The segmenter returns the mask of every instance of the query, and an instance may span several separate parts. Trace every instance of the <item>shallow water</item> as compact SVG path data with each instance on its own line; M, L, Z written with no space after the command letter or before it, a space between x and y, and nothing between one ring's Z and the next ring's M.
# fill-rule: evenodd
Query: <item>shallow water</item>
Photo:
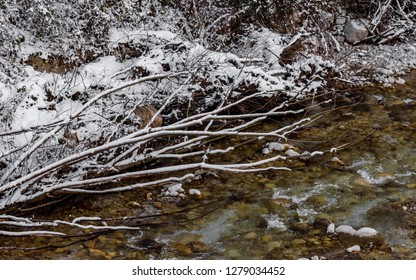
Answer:
M198 179L183 185L184 189L197 188L202 192L202 198L183 198L162 196L160 188L94 198L78 198L40 215L62 220L76 215L108 217L138 216L164 214L158 217L146 219L148 225L135 232L114 232L71 245L32 251L0 251L0 258L9 258L130 259L202 258L207 259L293 259L316 256L332 259L416 259L416 70L407 77L408 84L391 88L363 88L354 90L352 96L362 91L366 100L356 105L340 107L327 113L317 121L291 135L288 142L301 151L327 151L334 147L346 144L344 148L307 160L294 159L274 164L289 166L293 171L269 171L256 174L204 173ZM362 252L354 254L347 253L345 249L355 244L357 240L346 240L330 234L316 221L316 217L333 222L337 226L344 224L356 228L371 227L377 230L385 241L378 245L373 241L362 244ZM241 146L234 153L211 159L220 162L243 162L268 157L262 154L264 143ZM1 238L2 246L30 247L34 245L65 244L56 240L47 241L43 238ZM282 119L262 124L259 130L270 130L281 126ZM238 140L231 139L214 144L224 148ZM336 156L343 164L333 162Z

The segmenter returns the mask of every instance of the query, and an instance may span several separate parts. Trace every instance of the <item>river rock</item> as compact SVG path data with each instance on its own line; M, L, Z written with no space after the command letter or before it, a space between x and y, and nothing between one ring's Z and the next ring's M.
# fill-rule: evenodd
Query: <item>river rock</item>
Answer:
M92 257L94 259L110 259L110 257L104 252L100 250L92 248L90 248L88 249L90 257Z
M244 239L248 240L252 240L257 238L257 234L254 232L250 232L244 235Z
M330 219L325 217L316 217L313 224L314 228L322 230L322 232L326 232L328 228L328 226L332 223Z
M350 246L356 245L365 246L372 244L378 246L383 246L386 242L383 236L374 229L367 227L360 228L359 230L356 230L350 226L346 225L341 225L336 228L335 231L337 233L339 241L344 244Z
M268 243L273 239L272 235L268 234L261 236L260 241L260 242L264 244Z
M267 244L267 248L268 252L274 251L273 250L281 247L282 246L282 242L280 241L275 241L271 242Z
M179 255L187 257L193 254L192 250L187 246L181 243L176 242L172 242L168 244L170 245L169 246L176 251Z
M294 239L291 243L293 247L297 247L302 246L306 244L306 241L303 239Z
M344 31L345 38L347 42L352 44L356 42L360 41L364 39L368 36L368 30L365 24L365 20L363 19L356 19L354 20L350 20L345 24Z
M194 241L187 244L187 246L193 251L191 252L198 253L204 253L209 251L210 249L208 245L202 242L198 241Z

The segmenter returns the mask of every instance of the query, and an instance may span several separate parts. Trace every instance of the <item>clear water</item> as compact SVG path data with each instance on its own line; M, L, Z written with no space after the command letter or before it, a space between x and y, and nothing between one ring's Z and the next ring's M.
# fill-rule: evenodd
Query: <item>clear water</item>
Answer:
M197 188L203 193L202 199L169 198L161 195L161 189L157 189L93 198L80 198L68 204L58 206L51 212L41 214L58 219L64 219L71 215L111 217L157 214L167 214L146 221L152 225L143 226L141 231L111 233L97 238L61 248L54 247L36 251L0 251L0 258L56 258L83 259L87 258L132 259L204 258L209 259L295 259L305 257L347 258L345 251L348 245L322 231L313 223L317 216L332 221L337 226L343 224L350 225L355 228L372 227L382 235L386 242L383 246L367 248L351 258L390 259L416 259L416 71L407 76L408 84L387 89L369 87L355 90L365 92L366 100L358 105L333 110L320 119L290 136L289 143L303 151L324 150L347 144L345 149L306 161L294 159L280 164L292 167L292 172L273 171L256 174L204 173L199 180L184 184L184 189ZM245 162L267 157L261 153L264 145L254 144L239 147L234 153L211 159L220 162ZM3 246L30 247L64 242L42 238L27 238L9 239L0 237ZM281 126L281 120L264 123L258 130L271 130ZM346 165L341 168L331 163L332 156L338 157ZM224 147L237 140L231 139L213 145ZM146 199L147 193L152 193L152 199Z

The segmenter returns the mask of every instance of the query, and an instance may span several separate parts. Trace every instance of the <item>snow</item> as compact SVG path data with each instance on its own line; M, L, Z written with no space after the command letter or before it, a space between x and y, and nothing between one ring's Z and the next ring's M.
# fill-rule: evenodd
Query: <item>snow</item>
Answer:
M197 189L189 189L188 192L191 196L192 195L201 196L201 191Z
M291 149L288 149L285 153L287 156L292 157L299 157L300 155L299 153Z
M300 99L314 94L326 86L326 75L333 71L352 81L362 81L356 66L370 70L371 78L381 83L392 84L405 82L399 76L409 69L416 68L416 44L399 44L388 46L356 46L349 56L344 55L352 50L337 43L340 53L338 58L345 56L348 62L341 60L339 64L311 51L298 57L291 65L280 65L279 59L283 51L301 39L313 36L302 30L295 34L281 34L263 27L248 26L244 46L225 48L209 45L204 38L192 37L192 32L185 32L186 26L177 27L184 19L179 10L164 10L155 17L151 17L147 6L137 14L131 15L138 19L135 23L121 22L112 24L115 18L102 12L101 16L108 18L109 31L100 41L100 48L86 38L79 40L81 29L65 33L67 25L59 26L48 17L50 33L40 25L16 26L8 22L0 27L0 32L9 32L10 38L24 37L24 41L7 50L7 45L0 44L2 53L15 53L14 60L0 57L0 87L1 131L14 134L1 139L0 155L8 154L4 159L17 168L23 162L15 159L27 152L30 143L39 143L37 139L48 139L41 145L49 148L27 154L29 164L21 169L22 174L15 174L16 178L28 178L26 173L43 171L52 172L57 164L67 162L75 154L87 151L91 154L99 151L90 148L97 142L120 144L111 140L142 136L151 131L136 133L139 128L139 117L134 114L135 107L148 103L160 107L165 104L169 107L171 99L179 104L191 104L196 93L202 99L195 112L200 113L223 102L227 93L236 98L243 96L237 89L252 86L265 97L293 98ZM52 55L62 55L70 60L75 59L78 52L83 50L84 42L89 44L87 50L97 47L98 58L87 63L83 62L66 74L41 73L23 63L31 54L37 54L45 60ZM294 147L272 141L262 152L285 151L289 158L301 156ZM144 47L145 51L135 57L122 58L117 49L121 43ZM135 80L152 75L166 75L179 72L187 74L157 80L134 84ZM19 201L20 191L2 196L1 206ZM42 1L37 1L41 14L48 13L51 8L71 9L70 5L42 5ZM184 193L183 187L177 184L164 189L168 195L177 196ZM118 164L130 164L134 158L144 158L149 155L135 151L134 156L124 158ZM365 180L376 183L387 178L377 179L364 170L358 172ZM76 135L79 145L66 141L64 129ZM90 162L81 162L77 166L79 170L93 166L98 158L89 158ZM181 111L176 108L165 117L181 118ZM206 165L207 168L230 169L237 166L220 166ZM303 158L324 153L316 150L310 154L302 153ZM71 172L67 178L79 178L80 174ZM57 122L63 123L55 131L52 125ZM270 225L285 227L276 220ZM52 181L56 179L53 174L48 179ZM122 85L127 87L111 91ZM209 24L210 29L218 18ZM364 235L372 232L363 230ZM12 154L13 150L23 152ZM71 44L72 36L76 43ZM2 23L8 18L2 17ZM12 70L12 74L3 70ZM60 181L57 185L64 186ZM11 177L5 180L15 180Z
M360 252L361 250L360 246L359 245L355 245L346 249L348 253L349 251L349 253L356 252Z
M347 234L354 235L356 234L356 230L352 227L347 225L341 225L339 226L335 229L336 234L337 233L345 233Z
M367 237L371 237L377 235L378 233L375 229L367 227L360 228L359 230L356 230L352 227L348 225L339 225L335 230L336 233L343 233L353 235L362 238Z
M378 234L378 233L375 229L367 227L364 227L357 230L356 235L360 237L370 237Z
M268 144L268 149L270 150L281 151L285 149L284 145L281 144L276 142L272 142Z
M331 233L329 234L335 233L335 225L336 224L332 223L328 225L327 229L327 233Z

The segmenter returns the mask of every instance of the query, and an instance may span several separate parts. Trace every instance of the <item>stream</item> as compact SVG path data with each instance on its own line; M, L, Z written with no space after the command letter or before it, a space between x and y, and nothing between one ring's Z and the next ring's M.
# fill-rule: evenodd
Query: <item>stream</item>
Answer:
M193 181L183 184L183 190L198 189L202 194L167 197L161 189L145 189L132 192L94 197L82 197L69 200L38 215L54 219L69 219L77 216L122 217L126 214L146 217L146 225L132 220L129 225L140 224L144 230L130 231L116 231L67 246L50 247L33 251L13 250L0 250L0 259L226 259L416 259L416 70L406 76L406 84L388 88L374 87L363 87L352 90L353 96L361 96L364 100L351 106L341 106L329 111L316 121L298 130L289 136L288 143L297 151L327 151L334 147L341 147L323 155L304 159L295 158L272 164L291 167L292 171L268 171L257 173L202 173ZM262 152L268 143L242 145L233 152L213 158L211 162L247 162L267 157ZM360 238L328 232L328 227L332 222L335 226L348 225L356 229L367 227L375 229L378 233L374 238ZM1 246L31 247L54 243L42 237L0 237ZM283 120L272 120L259 126L259 131L275 129L282 126ZM228 139L213 144L216 148L226 147L242 140ZM357 244L361 246L361 251L347 252L348 248Z

